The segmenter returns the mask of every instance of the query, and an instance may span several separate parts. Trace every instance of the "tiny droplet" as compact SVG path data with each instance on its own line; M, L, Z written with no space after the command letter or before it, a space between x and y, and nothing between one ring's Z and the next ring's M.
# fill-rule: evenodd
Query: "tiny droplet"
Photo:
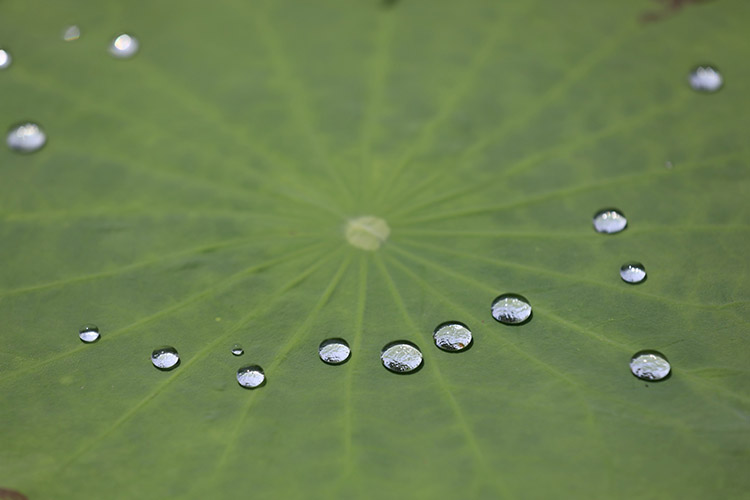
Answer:
M263 369L257 365L248 365L237 370L237 382L243 387L251 389L257 388L265 383L265 375Z
M381 352L381 360L385 368L395 373L410 373L415 371L421 367L423 362L423 357L419 348L414 344L404 340L391 342L384 346Z
M388 238L391 231L389 226L386 221L378 217L370 216L362 216L348 220L345 230L345 236L349 244L360 249L371 251L377 250Z
M688 79L691 87L695 90L700 92L711 93L718 91L723 85L723 78L717 69L709 65L699 66L690 72Z
M645 268L640 262L629 262L622 265L620 269L620 276L626 283L637 284L643 282L647 276Z
M524 297L520 295L511 293L501 295L494 299L491 306L492 316L498 321L505 324L514 325L522 324L530 319L532 314L532 308L528 300Z
M599 210L593 217L593 224L596 231L600 233L611 234L618 233L624 230L627 226L627 220L621 211L613 208Z
M351 354L351 350L348 344L344 339L338 338L332 338L323 341L319 346L319 355L321 360L327 364L336 365L341 364L347 361Z
M46 144L46 134L38 124L31 122L26 122L12 127L7 134L6 141L8 146L11 150L22 153L31 153L39 150Z
M657 351L651 350L645 350L635 353L632 357L630 363L631 372L637 377L642 380L657 381L662 380L668 376L671 370L671 366L665 356Z
M434 331L433 336L436 346L444 351L455 352L462 351L468 348L471 344L473 339L472 334L467 326L458 322L447 322L438 325Z
M242 346L239 344L235 344L232 346L231 353L235 356L240 356L244 354L244 350Z
M151 360L154 366L162 370L169 370L177 366L180 360L178 352L174 347L168 346L164 346L154 350L151 356Z
M12 61L12 57L11 57L10 53L3 49L0 49L0 70L6 69L7 68L11 65Z
M79 39L81 34L79 27L75 25L72 25L65 28L62 35L62 39L69 42L74 41Z
M88 343L92 343L100 339L100 335L99 330L97 326L92 324L86 324L81 326L79 330L79 337L83 342Z
M127 34L121 34L112 41L109 50L110 54L118 58L129 58L135 55L139 48L139 41L134 37Z

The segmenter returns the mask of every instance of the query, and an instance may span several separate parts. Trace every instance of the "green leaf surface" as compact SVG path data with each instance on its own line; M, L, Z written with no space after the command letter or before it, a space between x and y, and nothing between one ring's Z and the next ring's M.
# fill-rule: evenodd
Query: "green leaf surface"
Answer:
M333 0L246 2L7 0L0 2L0 46L13 54L13 65L0 72L0 115L5 126L28 119L41 123L50 138L43 150L23 156L0 147L0 394L0 487L40 498L741 498L750 489L750 353L749 175L750 66L747 62L748 2L553 1ZM407 376L390 374L379 361L381 347L396 338L414 342L424 351L424 369ZM344 238L347 219L368 215L384 219L392 232L377 250L356 249ZM525 295L535 308L531 322L511 328L490 317L490 301L505 291ZM661 350L673 365L670 379L648 384L629 373L630 356L641 349ZM453 319L471 327L475 345L461 354L442 353L432 342L433 327ZM694 93L685 78L694 65L715 63L726 80L716 94ZM318 360L317 345L329 336L348 339L354 355L344 366L329 366ZM613 206L625 212L630 226L618 235L597 234L590 221L596 210ZM121 31L138 37L142 49L133 59L119 60L107 54L108 43ZM240 365L263 365L268 383L255 391L242 389L234 377ZM151 350L173 344L182 356L178 368L162 373L149 363ZM635 287L619 280L619 266L630 259L644 262L650 277ZM83 345L76 333L84 322L100 326L101 341ZM59 34L69 23L81 26L81 39L65 43ZM236 341L247 351L240 359L229 352ZM642 16L657 10L665 15L647 23Z

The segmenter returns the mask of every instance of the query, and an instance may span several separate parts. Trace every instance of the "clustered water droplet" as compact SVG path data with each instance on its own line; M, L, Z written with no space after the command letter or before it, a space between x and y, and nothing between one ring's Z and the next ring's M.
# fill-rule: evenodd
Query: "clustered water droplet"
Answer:
M514 325L522 324L530 319L532 314L532 308L528 300L524 297L520 295L511 293L501 295L494 299L491 306L492 316L498 321L505 324Z
M252 389L256 388L264 384L266 379L263 369L257 365L249 365L238 369L236 377L239 384L240 385L245 388Z
M633 284L637 284L643 282L647 276L645 268L640 262L629 262L622 265L620 269L620 275L623 281Z
M109 50L110 54L118 58L129 58L135 55L139 48L139 43L136 38L128 34L121 34L114 38L110 45Z
M413 372L417 370L422 366L423 358L421 351L416 345L410 342L404 340L391 342L384 346L381 352L381 360L384 366L392 372L404 374Z
M100 335L99 330L97 326L93 324L85 324L79 328L79 337L83 342L87 343L91 343L95 342L100 339Z
M702 66L699 66L690 72L688 79L691 87L696 91L710 93L718 91L723 85L723 77L716 68L709 65Z
M6 140L8 146L11 150L22 153L31 153L39 150L46 144L46 134L38 124L31 122L25 122L11 127L7 135Z
M231 353L235 356L240 356L244 354L244 350L242 346L239 344L234 344L231 349Z
M437 347L445 351L454 352L462 351L466 349L471 345L473 338L470 329L464 324L457 322L447 322L437 326L433 334L433 338Z
M164 346L154 350L151 355L151 360L154 366L162 370L170 370L177 366L180 360L177 350L171 346Z
M350 358L351 350L348 344L344 339L338 338L333 338L322 341L319 347L318 351L321 360L328 364L336 365L344 363Z
M1 49L0 50L0 70L6 69L10 66L12 62L12 58L10 54L7 50Z
M664 355L657 351L651 350L644 350L636 353L632 356L630 363L631 372L637 377L644 380L655 381L664 380L670 373L672 367Z
M621 211L613 208L609 208L598 211L593 218L593 224L596 231L600 233L613 234L623 231L627 226L627 220Z

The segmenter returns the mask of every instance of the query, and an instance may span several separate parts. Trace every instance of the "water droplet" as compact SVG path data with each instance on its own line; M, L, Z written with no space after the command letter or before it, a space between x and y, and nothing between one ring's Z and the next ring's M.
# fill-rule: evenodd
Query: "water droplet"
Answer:
M717 69L709 65L704 66L699 66L690 72L688 78L690 85L694 90L702 92L710 93L718 91L723 86L723 78Z
M499 295L493 302L491 306L492 315L496 320L505 324L514 325L522 324L530 319L532 314L532 308L528 300L521 295L510 293Z
M169 346L164 346L154 350L152 353L151 358L152 363L158 368L162 370L169 370L177 366L180 360L177 350L173 347Z
M100 339L100 335L99 330L97 326L92 324L87 324L80 327L79 332L79 337L83 342L88 343L92 343Z
M12 62L12 58L10 54L6 50L0 49L0 70L6 69L10 66Z
M113 40L109 48L110 54L118 58L129 58L136 54L139 48L139 41L134 37L127 34L121 34Z
M381 359L384 366L389 370L396 373L410 373L416 371L422 366L423 358L422 353L416 345L407 341L395 341L384 346L381 352Z
M649 350L638 351L631 359L630 364L631 372L637 377L644 380L657 381L662 380L668 376L671 370L670 364L664 355L657 351Z
M372 216L363 216L348 220L345 231L346 239L351 245L361 249L373 251L378 249L387 239L390 234L390 228L384 219Z
M627 226L627 220L623 214L617 209L610 208L601 210L594 215L593 222L594 227L597 232L609 234L618 233L625 229Z
M347 361L351 354L351 350L348 344L344 339L338 338L332 338L323 341L319 346L319 355L321 360L328 364L336 365L341 364Z
M464 350L468 348L472 342L473 338L471 332L467 326L458 322L447 322L437 326L434 332L433 336L436 346L441 349L446 351L455 352Z
M65 28L62 35L62 39L65 41L74 41L79 39L81 34L79 27L75 25L72 25Z
M11 127L7 135L6 140L8 147L14 151L24 153L31 153L39 150L46 144L46 135L42 129L38 124L31 122L25 122Z
M237 377L238 383L243 387L251 389L257 388L265 383L265 375L263 369L257 365L248 365L237 370Z
M622 265L620 269L620 276L626 283L637 284L643 282L647 276L645 268L640 262L629 262Z
M235 356L240 356L244 354L244 350L242 346L239 344L234 344L231 350L231 353Z
M665 164L665 168L670 169L672 169L674 165L673 164L671 161L666 161Z

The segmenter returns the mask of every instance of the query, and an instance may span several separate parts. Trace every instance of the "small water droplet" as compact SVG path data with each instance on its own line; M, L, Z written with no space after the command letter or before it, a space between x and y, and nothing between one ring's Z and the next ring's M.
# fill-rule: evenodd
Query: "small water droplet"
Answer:
M62 39L65 41L74 41L79 39L81 34L79 27L75 25L72 25L65 28L62 35Z
M381 360L384 366L389 370L395 373L410 373L416 371L422 366L423 358L421 351L416 345L410 342L404 340L391 342L384 346L381 352Z
M240 356L244 354L244 350L242 346L239 344L234 344L231 350L231 353L235 356Z
M364 250L375 251L388 239L391 231L386 221L380 218L372 216L362 216L348 220L345 230L345 235L347 240L351 245Z
M471 344L473 339L472 334L467 326L458 322L447 322L437 326L433 334L433 336L436 346L444 351L455 352L461 351L467 349Z
M139 48L139 41L134 37L127 34L121 34L113 40L109 48L110 54L118 58L129 58L135 55Z
M620 276L626 283L637 284L643 282L647 276L645 268L640 262L629 262L622 265L620 269Z
M100 339L100 335L99 330L97 326L93 324L85 324L79 328L79 337L83 342L88 343L92 343Z
M0 49L0 70L6 69L7 68L11 65L12 61L12 57L11 57L10 53L3 49Z
M162 370L169 370L177 366L180 360L178 352L174 347L168 346L164 346L154 350L151 356L151 360L154 366Z
M251 389L257 388L265 383L265 375L263 369L257 365L248 365L237 370L237 382L243 387Z
M710 93L718 91L723 85L723 78L717 69L709 65L696 67L689 75L688 78L690 85L694 90L702 92Z
M510 293L500 295L493 300L491 307L492 316L498 321L505 324L514 325L518 325L530 320L532 313L532 308L528 300L521 295Z
M24 153L31 153L39 150L46 144L46 135L42 129L38 124L31 122L25 122L11 127L7 135L6 140L8 147L14 151Z
M598 211L593 218L593 224L596 231L600 233L611 234L618 233L624 230L627 226L627 220L621 211L613 208L609 208Z
M672 169L674 165L673 164L671 161L666 161L665 164L665 168L670 169Z
M338 338L332 338L323 341L319 346L319 355L321 360L326 363L334 365L341 364L347 361L351 354L351 350L348 344L344 339Z
M630 363L631 372L640 379L644 380L657 381L662 380L670 374L671 368L670 364L664 355L657 351L651 350L644 350L638 352L632 356Z

